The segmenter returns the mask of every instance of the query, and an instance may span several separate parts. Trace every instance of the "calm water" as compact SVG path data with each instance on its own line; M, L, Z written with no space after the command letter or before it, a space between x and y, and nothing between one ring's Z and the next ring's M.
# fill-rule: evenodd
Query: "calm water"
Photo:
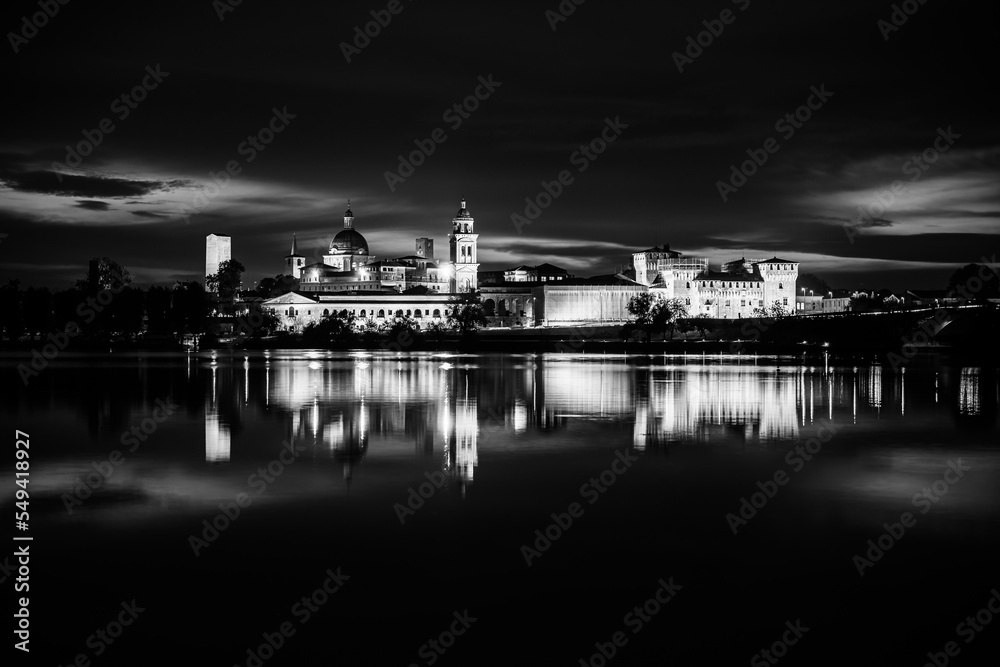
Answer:
M81 652L98 664L134 664L143 658L240 666L282 622L295 631L264 664L601 664L594 644L625 638L607 664L745 664L782 637L787 620L809 628L781 664L922 664L948 641L959 642L962 664L981 664L1000 642L1000 618L966 642L955 626L984 607L999 582L1000 457L997 452L998 377L995 368L952 367L935 359L899 374L878 366L803 366L794 360L615 357L391 355L291 351L249 354L65 356L24 387L10 358L3 361L6 424L31 436L32 645L54 664L70 664ZM915 522L859 575L858 557L907 511ZM111 643L90 639L133 599L145 610ZM307 613L302 605L338 567L349 579ZM629 616L671 579L681 586L669 603ZM466 610L475 620L461 635L430 646ZM13 514L13 456L3 471L4 511ZM535 541L548 528L552 543Z

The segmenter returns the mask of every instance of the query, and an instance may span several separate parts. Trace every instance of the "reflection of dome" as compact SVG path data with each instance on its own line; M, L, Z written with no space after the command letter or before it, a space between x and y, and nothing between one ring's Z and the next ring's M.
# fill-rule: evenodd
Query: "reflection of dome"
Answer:
M353 229L344 229L337 234L331 244L330 250L339 254L362 254L367 255L370 251L366 240L363 235Z

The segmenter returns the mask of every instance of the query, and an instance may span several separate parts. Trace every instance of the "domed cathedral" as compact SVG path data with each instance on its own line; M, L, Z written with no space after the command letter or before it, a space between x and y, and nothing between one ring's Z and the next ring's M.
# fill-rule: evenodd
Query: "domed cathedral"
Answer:
M368 244L363 235L354 229L354 216L348 200L348 208L344 214L344 228L335 236L330 245L328 254L323 256L324 263L338 271L353 271L371 261Z
M478 234L474 232L474 220L463 199L460 203L461 207L453 221L453 230L449 236L450 242L450 257L453 271L451 289L452 293L466 293L478 290L478 271L479 267L477 249Z

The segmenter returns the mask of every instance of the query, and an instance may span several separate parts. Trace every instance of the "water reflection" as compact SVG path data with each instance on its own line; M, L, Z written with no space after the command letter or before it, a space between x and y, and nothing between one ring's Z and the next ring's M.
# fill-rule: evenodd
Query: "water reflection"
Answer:
M211 387L205 393L205 461L216 463L230 460L231 425L261 418L258 409L277 415L288 441L307 448L311 456L339 461L348 482L370 454L426 458L426 469L440 469L467 485L475 480L480 447L496 451L542 446L536 435L606 423L630 427L632 447L639 451L685 443L736 443L749 448L796 440L820 421L886 426L947 418L940 394L952 394L952 416L959 425L992 426L996 423L996 376L973 368L950 371L905 374L880 367L779 366L776 362L732 363L686 363L685 359L646 360L565 358L538 356L458 357L365 355L351 358L328 357L318 351L235 360L214 358L208 366ZM984 411L981 395L990 394L993 407Z

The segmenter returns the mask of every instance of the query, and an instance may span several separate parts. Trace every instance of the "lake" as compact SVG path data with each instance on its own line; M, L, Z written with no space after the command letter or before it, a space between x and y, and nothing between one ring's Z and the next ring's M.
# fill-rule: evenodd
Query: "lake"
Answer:
M6 428L30 435L31 653L65 666L82 656L96 665L191 661L224 665L735 664L923 664L952 641L955 664L982 664L1000 642L1000 623L961 624L985 608L999 585L1000 459L997 452L998 376L995 368L954 366L943 356L918 359L903 371L856 361L761 357L562 355L465 355L278 351L242 353L64 355L24 386L10 357L3 360ZM15 458L4 461L3 508L14 514Z

